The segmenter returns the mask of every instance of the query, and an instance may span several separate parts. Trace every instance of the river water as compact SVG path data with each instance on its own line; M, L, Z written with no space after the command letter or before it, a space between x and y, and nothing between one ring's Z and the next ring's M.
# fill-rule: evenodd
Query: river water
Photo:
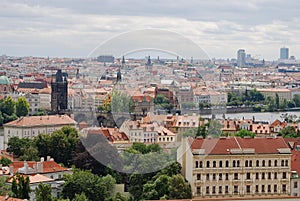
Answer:
M299 119L300 115L300 111L290 111L288 112L274 112L256 113L237 113L225 114L225 118L230 119L242 119L243 117L246 119L251 119L254 117L256 121L267 121L271 123L275 120L278 119L282 121L281 115L287 113L292 115L296 115ZM223 119L223 114L217 114L216 117L218 119ZM201 115L202 117L207 118L211 118L212 115Z

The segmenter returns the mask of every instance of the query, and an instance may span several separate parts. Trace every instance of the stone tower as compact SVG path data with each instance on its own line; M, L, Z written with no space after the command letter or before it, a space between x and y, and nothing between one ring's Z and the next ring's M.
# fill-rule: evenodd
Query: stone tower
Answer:
M68 109L68 87L67 76L64 72L63 74L60 68L55 75L55 80L52 80L51 83L51 91L52 89L51 96L51 108L52 112L57 113L62 113L66 110Z

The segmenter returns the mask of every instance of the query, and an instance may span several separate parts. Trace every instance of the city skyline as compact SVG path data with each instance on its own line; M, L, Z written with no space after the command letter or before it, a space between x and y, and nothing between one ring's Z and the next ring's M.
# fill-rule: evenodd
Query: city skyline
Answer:
M297 24L300 18L297 11L300 6L299 2L273 1L268 0L262 1L251 0L247 2L233 1L213 1L207 2L191 0L187 2L183 1L173 2L166 1L160 2L131 0L127 1L115 0L109 2L92 0L88 2L78 0L72 3L59 1L41 2L34 0L15 0L0 2L1 16L0 41L2 45L0 54L19 56L80 57L85 57L96 47L107 39L125 32L143 29L161 29L176 32L195 42L199 46L208 53L210 58L236 58L236 50L244 49L258 59L277 60L280 56L279 49L284 46L289 48L290 55L299 56L300 46L296 40L300 32L300 28Z

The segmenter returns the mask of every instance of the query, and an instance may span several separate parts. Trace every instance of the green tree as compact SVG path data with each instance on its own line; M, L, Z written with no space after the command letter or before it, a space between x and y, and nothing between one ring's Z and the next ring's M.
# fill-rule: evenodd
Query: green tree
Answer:
M33 114L33 116L41 116L46 115L46 113L45 109L41 108L39 108L37 112L38 113Z
M88 199L84 193L80 193L82 194L75 194L75 196L73 200L71 201L88 201Z
M29 104L24 96L20 96L22 97L19 97L16 103L16 115L19 117L28 115L29 112L30 104Z
M7 177L3 176L1 176L0 179L0 195L4 196L11 193L11 187L6 183L7 181Z
M169 181L170 177L166 175L162 174L164 175L159 175L154 181L150 181L143 185L143 198L146 200L159 200L164 197L169 195L168 194L169 188L168 190L169 185Z
M295 103L296 107L300 107L300 94L295 94L293 98L293 100Z
M278 135L283 137L286 138L298 138L300 137L299 133L295 130L295 128L291 126L288 126L284 128L278 133Z
M37 148L31 145L28 147L24 148L23 155L18 158L22 161L39 161L38 152Z
M251 102L256 102L256 103L264 101L264 97L262 93L257 91L256 89L252 89L254 90L250 90L249 93L248 99L245 100L249 100Z
M36 197L36 201L52 201L52 190L50 185L48 184L46 184L40 183L35 190Z
M18 157L24 154L24 151L31 145L32 141L31 139L25 138L20 139L17 137L11 137L8 142L8 146L7 151L13 153Z
M75 198L75 194L79 194L84 193L88 199L88 200L95 201L104 200L112 195L112 191L114 190L115 182L115 180L109 175L108 175L104 177L100 177L88 171L75 170L75 172L71 175L64 175L64 178L65 182L63 186L62 194L64 198L74 199Z
M288 106L288 102L285 98L279 105L279 108L283 110L287 108Z
M45 157L49 156L52 150L51 147L51 135L47 134L40 134L34 138L34 144L37 148L39 153L39 157Z
M135 152L134 151L134 150L138 152L139 153L144 154L148 153L147 147L148 146L143 143L139 142L134 142L130 148L127 150Z
M108 201L129 201L129 198L123 195L122 196L120 192L117 192L115 195L105 200Z
M235 132L235 136L243 138L247 136L253 138L256 136L255 133L252 132L244 129L241 130L239 130L236 134Z
M200 127L199 125L197 129L192 127L188 129L183 132L182 136L187 137L195 137L197 132Z
M1 111L0 112L0 126L3 126L4 120L4 118Z
M278 93L276 93L275 97L275 101L276 107L278 110L280 106L280 102Z
M31 190L30 189L30 183L29 178L30 177L18 174L13 178L12 184L12 188L11 186L13 197L23 199L30 199L29 194Z
M9 166L7 165L12 164L12 161L9 159L5 157L2 157L0 160L0 164L3 166Z
M158 94L155 98L154 100L154 104L157 105L158 105L169 112L174 108L173 104L171 104L170 100L163 95L162 94Z
M9 116L13 115L15 112L15 102L10 96L8 97L4 100L4 101L2 105L1 111Z
M184 177L180 174L175 174L177 175L173 175L169 180L168 191L169 192L168 199L190 199L192 198L192 194L191 187L187 181L185 181Z
M288 106L287 104L288 108L295 108L296 106L295 102L293 100L289 100L291 101L288 101Z
M268 98L267 96L266 102L266 106L267 104L266 109L267 111L271 112L275 111L276 108L277 110L277 106L274 98L269 96Z

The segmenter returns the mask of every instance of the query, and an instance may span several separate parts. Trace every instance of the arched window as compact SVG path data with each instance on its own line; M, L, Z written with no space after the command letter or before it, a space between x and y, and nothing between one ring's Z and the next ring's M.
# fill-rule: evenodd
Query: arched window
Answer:
M248 160L246 160L245 163L245 167L248 167Z
M284 160L281 161L281 166L284 166Z
M197 160L195 163L195 167L198 168L199 166L199 162Z
M259 167L259 160L256 160L256 167Z
M265 160L262 161L262 166L265 167Z
M219 161L219 167L222 167L222 161Z
M236 162L237 161L233 160L233 167L236 167Z
M202 168L203 166L203 162L201 160L200 163L199 167Z
M229 161L227 159L226 162L225 166L228 167L229 167Z
M277 167L278 163L278 161L276 159L274 162L274 166Z
M288 160L285 161L285 166L288 166Z
M210 162L208 160L206 163L206 167L210 167Z
M271 167L272 165L272 163L270 159L268 162L268 166Z
M216 167L216 161L213 161L213 167Z
M240 161L238 159L237 163L237 167L240 167Z
M249 167L252 167L252 160L250 160L249 163Z

